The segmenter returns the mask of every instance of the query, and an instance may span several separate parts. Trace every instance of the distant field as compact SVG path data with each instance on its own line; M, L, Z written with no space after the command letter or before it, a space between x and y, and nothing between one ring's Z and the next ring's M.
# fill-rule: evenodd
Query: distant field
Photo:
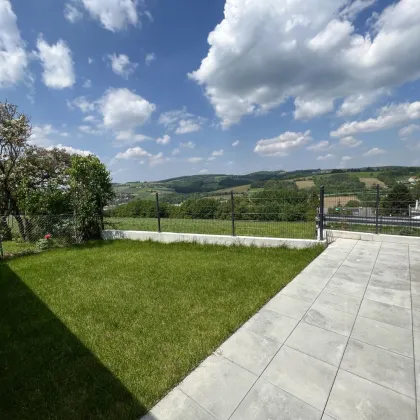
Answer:
M212 194L224 194L229 193L232 191L235 193L240 193L247 192L250 190L251 186L251 184L246 184L248 185L245 185L234 187L217 190L211 193Z
M371 188L369 187L375 186L379 184L381 187L385 187L386 186L383 182L376 178L369 177L367 178L362 178L361 176L360 181L366 184L366 187Z
M311 188L315 186L315 184L313 180L298 180L300 181L295 181L296 184L299 189L302 189Z
M358 198L353 195L349 196L326 196L325 199L325 207L328 208L336 207L339 203L343 206L345 206L349 201L357 199Z

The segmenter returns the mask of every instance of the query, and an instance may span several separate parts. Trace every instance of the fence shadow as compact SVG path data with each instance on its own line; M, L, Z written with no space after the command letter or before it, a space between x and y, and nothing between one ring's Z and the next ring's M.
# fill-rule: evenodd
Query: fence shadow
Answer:
M24 283L10 268L6 262L0 262L0 419L135 419L147 411L113 374L95 356L55 315Z

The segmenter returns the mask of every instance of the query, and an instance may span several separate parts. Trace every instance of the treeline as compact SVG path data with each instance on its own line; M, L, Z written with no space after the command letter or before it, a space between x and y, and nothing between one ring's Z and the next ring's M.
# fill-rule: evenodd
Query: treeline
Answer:
M318 195L313 191L301 191L286 189L281 189L273 191L266 190L251 196L234 197L234 210L236 220L285 221L303 221L314 220L319 204ZM160 203L159 210L161 218L193 219L230 219L232 215L232 203L230 199L220 200L209 198L189 198L180 205L173 205L166 203ZM146 200L137 200L106 211L106 217L128 217L151 218L157 217L157 208L155 202Z

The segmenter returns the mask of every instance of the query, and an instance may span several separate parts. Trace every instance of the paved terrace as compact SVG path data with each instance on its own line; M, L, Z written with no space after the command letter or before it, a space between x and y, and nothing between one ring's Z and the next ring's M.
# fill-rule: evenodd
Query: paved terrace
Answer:
M334 420L419 420L416 402L420 395L420 246L355 241L340 239L333 244L171 392L143 419L150 420Z

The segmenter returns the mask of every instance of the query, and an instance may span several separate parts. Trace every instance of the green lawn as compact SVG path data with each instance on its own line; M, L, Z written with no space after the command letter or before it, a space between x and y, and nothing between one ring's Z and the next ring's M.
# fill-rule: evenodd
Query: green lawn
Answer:
M137 419L273 296L322 251L321 247L303 250L211 246L191 244L165 244L146 242L115 241L93 243L66 249L58 249L35 255L18 258L0 264L0 419Z
M236 235L241 236L253 236L306 239L315 239L316 235L315 230L315 221L299 222L250 221L235 221L236 231ZM161 219L162 232L189 233L227 235L232 235L232 225L231 220L171 219L165 218ZM152 231L157 231L157 219L151 218L115 218L111 217L105 219L105 229Z
M334 223L330 223L325 227L328 229L351 231L357 232L376 233L376 228L375 224L351 224L344 222L340 223L335 221ZM379 234L399 235L406 236L420 236L420 229L401 226L383 226L379 225Z
M2 243L3 247L3 252L6 254L17 254L22 253L31 252L36 250L36 246L35 244L30 242L16 241L5 241Z

